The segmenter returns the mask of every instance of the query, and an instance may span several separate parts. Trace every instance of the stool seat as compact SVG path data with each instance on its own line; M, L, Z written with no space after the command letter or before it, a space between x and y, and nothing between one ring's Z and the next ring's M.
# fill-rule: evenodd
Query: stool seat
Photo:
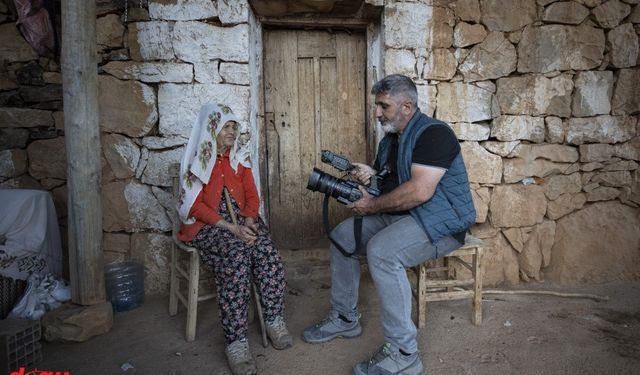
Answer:
M483 241L467 234L465 244L458 249L448 254L443 257L444 266L432 266L433 259L412 268L417 277L414 294L417 301L417 322L418 328L424 327L426 322L426 314L427 302L472 298L472 310L471 319L474 325L479 325L482 321L482 264L484 248ZM471 277L457 278L455 264L462 266L470 271ZM435 279L429 279L426 275L439 272L445 274L445 278ZM471 258L470 262L464 258Z

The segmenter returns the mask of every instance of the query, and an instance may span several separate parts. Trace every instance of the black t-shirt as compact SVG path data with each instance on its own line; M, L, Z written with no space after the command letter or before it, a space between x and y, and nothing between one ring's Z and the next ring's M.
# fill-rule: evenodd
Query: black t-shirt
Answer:
M450 167L453 161L460 151L460 146L458 141L453 132L445 125L432 125L423 131L417 140L412 155L412 163L446 169ZM391 172L381 181L381 193L384 194L389 192L399 186L399 177L397 171L398 143L398 135L392 135L392 140L388 160L386 166ZM465 232L453 234L453 237L461 243L464 243ZM381 170L383 166L378 165L378 159L373 168L378 171ZM408 211L395 212L392 214L408 214Z
M460 151L460 145L453 132L446 125L432 125L422 132L416 142L412 156L412 163L435 167L439 168L448 169L453 161ZM381 192L384 194L389 192L396 188L399 184L399 179L397 171L398 135L392 135L392 139L387 167L390 171L389 175L383 179L381 186ZM378 165L377 159L374 169L379 171L383 166Z

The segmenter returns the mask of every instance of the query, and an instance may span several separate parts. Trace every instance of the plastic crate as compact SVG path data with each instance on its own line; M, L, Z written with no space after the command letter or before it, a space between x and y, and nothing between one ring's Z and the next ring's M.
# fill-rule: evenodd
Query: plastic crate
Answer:
M42 355L40 339L41 337L41 326L39 321L23 320L15 319L0 320L0 374L9 374L13 371L17 371L22 367L27 368L33 366L42 360Z
M26 280L18 280L0 275L0 319L5 319L9 313L22 296L27 285Z

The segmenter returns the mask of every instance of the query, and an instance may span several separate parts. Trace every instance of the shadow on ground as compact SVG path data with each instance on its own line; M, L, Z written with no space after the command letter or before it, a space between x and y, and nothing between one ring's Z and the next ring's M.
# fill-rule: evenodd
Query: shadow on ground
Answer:
M594 286L568 289L562 291L597 294L610 297L608 302L548 296L514 295L486 295L483 304L483 325L475 327L470 322L470 301L435 302L429 305L426 329L419 330L419 340L426 374L448 375L469 374L640 374L640 282L619 282ZM196 340L190 344L184 341L185 312L169 318L167 311L168 297L148 297L143 306L131 311L116 314L114 326L109 333L82 343L45 343L43 348L44 360L37 367L43 370L70 371L71 375L98 374L229 374L223 352L223 339L217 320L215 301L204 302L200 307ZM328 309L329 281L290 281L286 298L288 324L295 338L294 348L282 351L261 347L258 324L251 324L250 343L260 374L350 374L352 366L375 351L382 342L382 331L379 318L377 297L370 278L364 276L361 288L361 311L363 315L363 336L351 340L339 339L326 344L312 345L302 342L299 336L305 327L321 319ZM543 284L527 284L528 288L560 290Z

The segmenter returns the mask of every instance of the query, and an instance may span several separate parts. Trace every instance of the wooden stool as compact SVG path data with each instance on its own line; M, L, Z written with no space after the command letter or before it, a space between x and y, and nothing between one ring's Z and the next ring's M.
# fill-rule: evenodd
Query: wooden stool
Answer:
M472 312L471 319L474 325L479 325L482 321L482 264L484 245L483 241L468 235L463 246L443 257L444 267L430 267L429 263L433 261L428 261L413 268L418 280L413 296L417 299L417 312L418 328L425 327L427 302L472 298ZM472 278L462 279L455 279L455 271L454 267L456 263L468 269L471 273ZM427 273L446 272L446 279L427 279ZM465 255L471 257L471 263L464 260ZM473 287L468 289L462 287Z
M171 266L169 312L170 316L175 316L178 311L178 301L187 309L187 316L185 336L186 341L192 342L195 338L197 318L197 310L198 302L209 300L217 297L215 292L199 295L200 271L200 257L197 249L187 245L176 237L180 227L180 223L175 207L171 214L173 225L172 235L173 241L172 247ZM268 344L262 309L256 286L252 281L251 286L261 329L263 346L267 348ZM179 177L179 164L174 164L169 167L169 174L172 179L173 185L174 207L180 190ZM185 293L181 287L181 280L186 281L187 285ZM186 261L181 260L187 257Z

